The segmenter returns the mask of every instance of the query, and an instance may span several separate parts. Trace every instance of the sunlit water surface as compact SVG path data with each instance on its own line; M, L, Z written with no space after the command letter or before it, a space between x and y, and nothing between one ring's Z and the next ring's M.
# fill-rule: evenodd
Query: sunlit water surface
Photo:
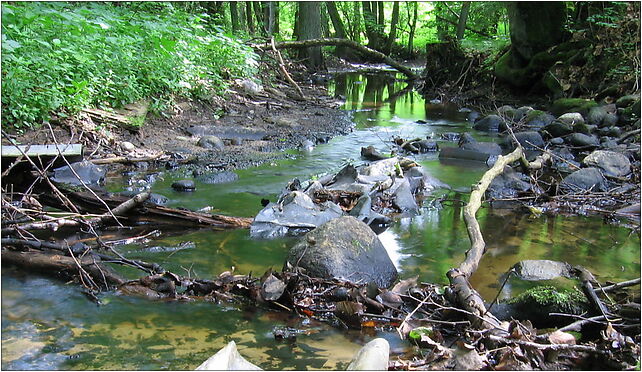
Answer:
M10 268L2 268L2 369L192 369L233 339L243 356L263 369L344 369L353 355L363 344L376 337L383 337L390 341L393 356L412 350L396 333L370 330L348 331L309 319L238 305L220 305L204 302L180 303L151 301L108 293L101 296L104 305L96 306L84 296L76 285L25 274ZM465 115L450 107L427 103L393 74L370 75L350 73L337 76L328 87L330 93L346 99L344 108L350 111L356 126L351 134L335 138L310 152L297 154L296 158L236 172L240 180L229 184L209 185L197 182L197 192L181 193L171 190L171 182L186 176L180 172L154 171L151 190L170 197L170 206L197 209L211 205L215 213L252 217L261 209L260 200L264 198L274 200L284 185L295 176L302 180L327 172L334 172L347 162L360 163L360 148L371 144L382 152L390 152L389 142L392 136L438 138L440 133L471 131L478 140L493 141L497 138L472 131ZM501 275L522 259L552 259L585 266L601 280L619 281L638 277L640 270L640 237L627 229L607 224L597 217L531 217L525 214L484 208L478 214L488 250L471 282L489 302L495 297L500 286ZM419 216L398 219L392 227L379 236L403 278L418 275L421 281L447 284L445 273L461 261L469 245L460 207L467 199L467 190L487 169L484 164L441 162L434 153L415 157L431 174L450 185L454 191L438 191L433 197L446 196L440 207L428 199ZM234 266L237 273L260 275L271 267L279 270L294 239L254 240L249 238L248 230L214 231L204 229L166 233L146 243L117 247L127 257L156 262L175 273L210 278ZM276 341L272 333L275 326L295 327L305 331L293 342ZM109 191L119 191L132 186L127 177L113 177L107 182ZM502 289L501 299L525 289L526 283L512 281ZM130 278L138 277L137 271L116 268ZM440 146L452 146L456 144L440 141Z

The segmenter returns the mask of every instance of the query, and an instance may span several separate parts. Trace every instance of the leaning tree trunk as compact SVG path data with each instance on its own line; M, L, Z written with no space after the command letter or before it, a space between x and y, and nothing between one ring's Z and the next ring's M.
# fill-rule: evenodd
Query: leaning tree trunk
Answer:
M297 40L302 41L321 38L321 27L320 2L299 2ZM305 59L306 66L313 71L317 71L323 69L325 66L323 57L320 46L312 46L300 50L299 57Z

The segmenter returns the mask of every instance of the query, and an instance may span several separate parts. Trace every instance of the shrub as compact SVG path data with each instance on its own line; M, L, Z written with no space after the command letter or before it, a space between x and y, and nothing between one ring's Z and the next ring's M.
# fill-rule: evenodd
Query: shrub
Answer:
M157 103L166 104L175 96L201 96L224 91L226 80L253 75L256 69L256 57L250 48L225 35L221 29L207 23L207 14L191 14L176 8L170 3L89 3L26 2L2 5L2 101L3 127L23 128L36 126L50 117L51 113L73 114L88 106L116 108L149 96Z

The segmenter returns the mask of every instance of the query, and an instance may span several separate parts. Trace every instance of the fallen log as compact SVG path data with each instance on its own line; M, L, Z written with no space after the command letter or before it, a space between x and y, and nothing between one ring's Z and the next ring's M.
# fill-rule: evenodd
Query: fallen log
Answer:
M51 275L58 276L62 276L66 278L75 278L79 277L79 269L77 261L82 269L92 277L93 281L103 289L110 289L116 286L123 284L126 280L109 268L103 265L99 259L92 257L74 258L57 254L50 254L32 251L22 252L3 249L1 254L2 260L2 264L10 264Z
M505 166L520 159L524 153L520 146L507 156L499 156L493 167L486 172L477 184L473 185L468 204L464 207L464 218L471 243L471 247L466 253L466 257L459 267L449 270L447 274L454 295L459 306L471 313L468 317L474 327L487 329L498 328L502 329L499 320L487 311L482 298L472 287L468 280L476 270L485 250L485 243L476 216L477 211L481 206L481 200L493 179L502 173Z
M320 39L313 39L302 41L288 41L280 42L275 45L275 48L279 49L292 48L305 48L319 46L342 46L352 48L366 56L378 61L379 60L398 70L412 80L415 80L419 77L412 70L380 52L369 48L349 39L331 38L322 38Z
M168 225L178 227L184 227L207 226L220 229L239 228L249 228L252 218L237 217L204 213L155 205L150 203L136 204L128 213L123 216L119 216L119 220L126 220L132 223L141 223L161 225ZM129 199L119 195L101 194L100 199L88 192L71 192L67 196L75 205L79 209L86 212L97 213L102 213L107 211L102 201L112 209L116 208ZM42 195L40 202L47 205L58 208L65 209L65 207L57 200L46 195Z

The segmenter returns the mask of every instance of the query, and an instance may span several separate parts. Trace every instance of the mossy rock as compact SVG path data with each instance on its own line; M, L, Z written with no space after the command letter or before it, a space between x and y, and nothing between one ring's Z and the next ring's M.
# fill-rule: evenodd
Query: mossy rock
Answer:
M534 317L538 314L555 312L579 315L589 310L590 306L583 293L576 288L569 290L559 290L552 286L538 286L524 292L518 296L506 302L514 306L527 316L532 312Z
M598 103L594 101L589 99L573 98L560 98L555 101L551 106L550 110L554 115L559 116L565 113L573 112L577 112L583 115L581 116L586 116L591 108L598 106Z

